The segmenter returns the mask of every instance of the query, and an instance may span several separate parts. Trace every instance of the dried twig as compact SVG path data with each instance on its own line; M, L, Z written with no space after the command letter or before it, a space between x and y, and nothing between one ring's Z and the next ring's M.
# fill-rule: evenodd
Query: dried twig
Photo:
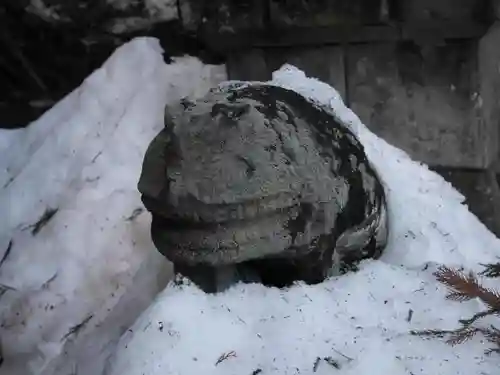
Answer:
M93 315L90 315L86 318L80 323L70 328L70 330L62 337L61 341L63 341L72 335L77 335L86 324L92 319Z
M407 322L411 322L413 315L414 311L411 309L409 309L408 314L406 320Z
M8 187L15 179L14 177L11 177L4 185L3 187L4 189Z
M313 372L316 372L318 368L319 364L321 360L320 356L319 358L318 356L315 360L314 364L313 365Z
M498 314L500 310L490 309L488 310L477 313L469 319L463 319L459 320L460 323L466 326L468 326L472 324L481 318L491 315Z
M137 208L133 210L132 214L128 217L127 216L126 221L133 221L145 210L142 208Z
M0 284L0 297L4 295L7 291L15 291L16 289L7 285L3 284Z
M338 361L335 360L331 357L326 357L325 356L324 361L336 369L341 369L341 366Z
M338 354L343 357L349 362L353 361L354 359L346 355L334 348L331 349L334 351Z
M9 256L13 246L13 240L10 240L7 247L6 252L5 250L4 254L0 260L0 268L6 260L8 256Z
M450 330L442 330L432 329L428 329L426 330L412 330L411 329L410 334L416 336L427 336L444 337L444 336L453 332L455 331Z
M52 276L46 281L41 285L41 289L44 290L48 289L51 284L58 276L58 272L55 272L53 276Z
M229 351L231 352L224 353L219 357L215 364L215 366L219 365L222 362L230 358L235 357L236 357L236 355L235 351Z
M313 372L317 372L317 370L322 359L324 361L336 369L341 369L341 367L340 363L336 360L329 356L323 358L317 357L313 365ZM350 361L352 359L346 356L345 356L339 352L339 354L343 356Z
M31 225L26 226L26 227L22 229L25 230L31 229L32 236L33 235L37 235L42 228L51 220L58 211L60 209L56 208L55 209L51 208L47 208L43 214L38 220L37 222Z

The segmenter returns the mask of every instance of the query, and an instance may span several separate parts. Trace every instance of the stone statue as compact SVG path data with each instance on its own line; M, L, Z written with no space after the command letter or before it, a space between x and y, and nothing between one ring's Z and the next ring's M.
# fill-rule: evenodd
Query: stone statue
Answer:
M221 291L238 281L257 282L280 287L302 280L308 283L318 283L331 275L341 273L363 259L379 257L387 242L388 226L384 188L365 154L363 146L346 126L337 122L331 115L296 92L268 84L239 82L222 85L195 102L184 101L182 110L177 117L166 111L164 128L151 142L145 156L138 188L145 206L152 214L151 235L156 248L174 264L175 271L190 279L207 293Z

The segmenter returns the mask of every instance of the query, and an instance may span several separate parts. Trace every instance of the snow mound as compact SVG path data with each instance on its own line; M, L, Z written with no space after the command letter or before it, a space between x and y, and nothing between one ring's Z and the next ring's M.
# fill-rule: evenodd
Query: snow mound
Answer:
M196 58L184 57L169 65L165 64L158 40L151 38L138 38L117 49L103 65L86 79L79 87L26 129L0 132L2 157L0 163L0 259L6 258L0 265L0 334L5 362L0 368L0 374L66 374L76 371L80 374L100 374L106 357L120 336L166 284L171 274L171 265L154 249L149 233L150 215L145 215L136 186L147 146L163 126L164 106L185 96L200 96L226 77L224 66L205 66Z
M317 374L357 375L361 374L380 375L436 374L445 375L477 374L498 367L498 362L493 358L485 358L482 353L485 348L477 341L453 348L438 340L427 341L409 334L410 330L432 327L451 328L462 315L474 311L474 305L458 308L445 300L428 274L374 262L364 266L360 272L312 286L301 284L284 291L257 285L238 286L221 295L207 295L192 286L167 286L157 300L125 334L119 344L117 354L106 374L134 375L179 374L313 374L315 366ZM335 368L323 359L336 363L340 369Z
M432 374L449 375L489 373L498 367L498 359L485 357L482 353L486 348L478 338L459 346L451 347L439 340L429 341L410 335L410 330L455 328L459 318L472 315L481 308L477 301L461 304L445 300L445 289L436 283L432 273L440 263L477 269L480 264L495 260L500 253L500 241L462 204L464 197L441 177L369 131L354 113L345 107L339 94L330 86L306 75L293 66L285 65L275 73L270 83L295 90L327 110L334 116L349 125L365 146L367 154L380 174L387 192L391 233L388 246L381 260L364 262L359 272L333 278L313 287L300 284L284 290L254 285L238 285L219 295L206 295L189 283L182 285L172 282L124 335L107 370L107 375L212 374L359 374L383 375Z

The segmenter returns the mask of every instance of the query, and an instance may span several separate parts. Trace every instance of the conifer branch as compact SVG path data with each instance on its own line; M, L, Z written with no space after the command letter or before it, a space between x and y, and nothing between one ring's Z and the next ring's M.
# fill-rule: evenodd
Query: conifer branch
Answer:
M467 273L454 269L442 265L434 274L437 280L448 288L447 299L460 302L472 300L476 298L480 300L488 307L487 310L477 313L470 318L460 320L461 327L455 330L433 330L431 329L417 332L413 331L411 333L415 335L435 337L446 337L446 342L451 345L458 345L472 338L479 333L483 335L488 341L497 347L486 350L486 354L500 353L500 330L494 326L484 328L473 326L477 321L485 317L493 315L500 315L500 291L485 287L481 284L476 274L472 272ZM488 277L500 277L500 263L495 264L481 264L486 269L478 275Z

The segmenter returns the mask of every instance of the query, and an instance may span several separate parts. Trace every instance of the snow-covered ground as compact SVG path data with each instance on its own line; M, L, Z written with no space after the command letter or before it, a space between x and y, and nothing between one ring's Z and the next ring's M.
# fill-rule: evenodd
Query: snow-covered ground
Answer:
M161 47L156 39L140 38L118 49L101 68L88 77L82 85L25 130L0 131L0 260L11 249L0 268L0 284L9 288L0 298L0 334L5 362L0 368L0 374L17 375L35 374L68 375L76 362L79 374L99 374L106 356L112 345L166 284L171 274L170 264L154 249L149 234L149 215L144 214L136 186L144 153L150 141L163 126L163 112L165 103L178 100L182 97L203 95L210 87L226 78L224 66L204 66L197 59L186 57L171 65L164 64ZM58 210L50 221L38 230L34 226L48 210ZM90 317L89 321L75 334L67 334Z
M500 242L462 205L463 197L443 179L371 133L343 103L336 90L287 65L274 74L273 83L297 90L352 126L380 174L387 190L391 229L389 244L381 260L364 262L359 272L331 279L314 286L300 284L285 290L253 285L238 285L219 295L206 295L191 285L166 284L171 273L168 263L156 252L149 238L149 215L142 211L136 185L146 146L162 126L163 106L186 95L197 96L225 78L223 66L203 66L198 60L187 57L165 66L157 40L141 37L119 48L110 59L78 88L26 130L0 132L0 233L0 260L4 251L10 250L0 266L0 284L9 287L0 298L0 335L5 359L0 374L100 375L106 362L106 375L215 374L219 375L284 374L428 375L497 374L500 359L482 354L487 347L479 337L454 348L437 339L427 340L409 335L409 330L455 328L459 318L468 317L482 308L476 300L461 304L444 300L445 289L435 281L432 273L440 263L478 270L479 264L494 261L500 254ZM55 214L43 226L35 224L55 210Z

